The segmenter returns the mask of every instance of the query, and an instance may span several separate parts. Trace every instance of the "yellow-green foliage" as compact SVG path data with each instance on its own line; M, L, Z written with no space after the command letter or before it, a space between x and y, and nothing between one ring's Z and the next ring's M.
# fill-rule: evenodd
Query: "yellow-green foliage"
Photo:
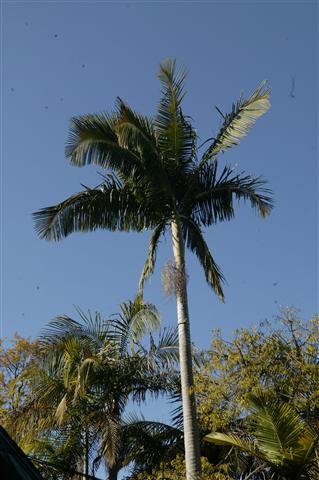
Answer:
M185 465L185 460L183 456L179 455L174 460L169 463L162 463L158 469L154 469L151 474L145 473L141 473L133 480L185 480L186 476ZM202 474L198 480L232 480L232 478L227 474L228 468L226 464L221 464L217 466L211 465L205 457L201 457Z
M312 424L318 423L319 396L319 371L318 367L319 349L319 317L314 317L308 322L302 322L298 317L295 309L284 309L273 328L268 322L264 322L259 328L238 329L231 341L227 341L222 338L220 331L214 331L211 347L207 355L205 364L196 379L196 389L201 425L204 431L213 431L227 429L233 420L239 415L242 410L241 406L245 404L245 397L247 393L254 392L258 388L266 389L276 397L289 402Z
M10 420L15 416L16 412L22 408L30 391L30 380L38 368L40 355L39 347L37 341L31 341L30 339L21 337L19 334L15 334L14 338L11 340L10 345L6 346L6 341L0 340L0 423L8 429L10 426Z

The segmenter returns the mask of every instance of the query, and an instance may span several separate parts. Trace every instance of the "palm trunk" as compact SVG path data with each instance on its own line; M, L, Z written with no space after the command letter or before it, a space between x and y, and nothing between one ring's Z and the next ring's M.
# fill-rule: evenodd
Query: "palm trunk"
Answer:
M85 480L88 478L89 472L89 447L88 434L87 427L85 427L84 434L84 439L83 458L83 480Z
M118 476L118 469L116 465L112 467L109 467L108 476L108 480L117 480Z
M175 290L176 294L178 325L180 366L183 412L184 436L186 467L186 480L192 480L198 479L201 473L199 440L196 411L192 365L192 354L190 330L189 320L185 263L184 250L184 243L182 234L180 221L177 217L172 223L172 239L174 257L176 268Z

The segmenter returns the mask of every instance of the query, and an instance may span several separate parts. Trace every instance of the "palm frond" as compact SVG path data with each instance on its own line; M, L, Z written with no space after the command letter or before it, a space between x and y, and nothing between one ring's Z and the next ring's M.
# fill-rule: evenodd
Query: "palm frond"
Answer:
M305 444L307 439L312 444L314 440L305 424L297 413L290 404L279 401L271 402L267 398L261 391L258 395L249 394L248 398L250 410L252 411L253 433L261 450L267 453L267 456L275 461L279 461L287 451L291 457L293 448L297 453L301 445L301 438ZM308 449L309 445L303 445ZM307 431L308 435L305 435Z
M166 363L171 366L179 362L179 351L178 328L164 328L160 333L157 343L155 347L155 351L159 358Z
M174 387L170 393L170 397L169 400L170 404L174 405L174 407L170 413L170 418L172 423L175 428L179 429L183 429L183 412L182 397L181 386L180 382L179 382L174 385Z
M125 450L125 456L128 463L133 461L135 474L142 468L149 471L165 459L166 461L172 458L178 453L183 451L183 434L181 430L161 422L152 421L148 421L141 417L134 414L130 414L125 417L122 427L123 437L123 447Z
M204 239L201 231L197 224L189 218L181 216L182 226L185 243L190 250L195 253L199 261L203 268L207 283L211 286L220 299L223 300L224 296L222 285L224 278L218 266L215 262Z
M51 320L41 332L40 339L40 344L45 350L50 350L50 346L52 346L64 348L64 343L68 341L71 338L77 338L81 340L82 345L90 343L92 348L96 350L103 347L105 339L107 338L110 325L110 320L104 320L99 312L92 314L89 310L86 314L80 307L75 306L76 311L82 321L82 324L66 315L60 315Z
M233 175L233 169L226 165L219 176L217 176L217 163L215 160L212 164L204 165L201 169L199 180L198 192L195 197L193 205L195 218L204 226L209 226L220 221L230 220L234 215L233 199L249 201L252 208L255 208L262 217L266 217L270 212L273 207L272 193L270 189L265 188L266 181L259 177L253 177L245 174Z
M184 97L184 83L186 76L186 71L184 68L176 69L176 64L175 60L169 59L161 63L158 77L162 85L162 97L159 104L157 116L154 122L157 134L157 141L160 149L164 156L166 168L170 170L182 167L182 171L188 171L192 166L192 160L195 153L196 139L196 133L189 122L184 116L181 109L181 104Z
M129 351L133 349L135 344L139 341L142 336L159 328L160 320L159 314L155 306L144 302L141 296L137 296L133 302L123 303L120 307L122 313L112 320L113 333L113 337L118 347L118 351L121 356L127 355L129 349Z
M55 416L59 425L61 425L65 417L65 416L67 409L67 394L65 394L57 407L55 414Z
M112 231L128 231L132 230L139 231L153 226L147 214L143 210L142 201L137 201L133 194L125 187L121 187L115 183L109 184L102 183L98 188L86 190L76 194L56 205L44 208L34 213L33 217L35 221L35 228L40 238L48 240L58 241L74 232L93 231L100 228Z
M178 333L177 328L165 328L164 330L159 332L159 337L156 342L151 332L149 335L150 339L149 349L145 348L140 345L143 353L142 364L145 364L145 372L148 372L152 375L163 375L163 379L167 372L169 372L172 380L175 372L174 369L178 366L179 358Z
M149 243L149 249L148 256L144 265L144 266L139 283L139 289L140 293L142 293L145 281L150 277L153 272L155 267L157 247L158 247L160 237L165 231L166 222L162 222L156 226L152 233Z
M252 95L246 100L241 96L238 102L233 104L231 113L229 114L223 115L224 120L221 128L217 136L202 157L202 161L205 162L217 155L218 153L238 144L240 139L247 135L250 129L259 117L268 111L270 104L269 98L270 94L270 90L265 80L256 89Z
M104 424L102 432L102 443L101 450L106 459L109 466L112 467L116 460L116 455L118 451L121 447L121 442L120 425L118 420L107 415L104 420Z
M205 440L210 441L216 444L232 446L253 457L258 458L270 467L272 473L280 478L312 478L312 474L316 471L318 464L316 457L316 446L319 440L318 433L312 430L293 408L290 404L269 398L266 392L259 390L257 394L247 395L248 407L251 413L246 420L248 427L249 435L244 439L236 435L214 432L206 436Z
M230 447L235 447L249 455L254 456L259 459L264 460L264 455L257 447L253 442L243 439L237 435L233 434L227 434L219 432L212 432L204 437L205 441L211 442L217 445L229 446Z
M69 337L72 332L77 330L81 328L80 323L70 317L66 315L59 315L49 322L46 327L42 329L40 337L40 344L45 348L50 345L54 345L60 343L62 338Z
M121 147L135 153L140 158L141 166L147 167L160 167L159 158L159 153L157 147L155 130L152 120L141 114L134 112L119 96L117 100L118 116L116 122L116 131L118 136L118 140ZM161 169L157 168L157 175Z
M86 115L76 118L72 118L65 153L67 158L69 158L72 165L81 166L92 164L98 165L105 169L109 168L120 175L129 176L132 172L141 170L141 164L139 156L132 150L130 150L119 144L119 140L116 130L117 115L102 114Z

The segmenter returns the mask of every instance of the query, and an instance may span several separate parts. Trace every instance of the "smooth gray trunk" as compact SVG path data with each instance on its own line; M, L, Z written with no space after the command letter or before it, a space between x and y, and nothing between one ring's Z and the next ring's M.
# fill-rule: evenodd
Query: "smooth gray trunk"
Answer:
M199 438L197 422L192 364L192 351L189 320L187 293L187 280L185 266L184 247L184 243L179 219L177 217L172 223L172 236L173 250L176 269L175 282L175 290L177 306L178 327L179 341L180 369L182 393L184 433L185 454L186 466L186 480L197 480L200 476L201 472L200 453Z

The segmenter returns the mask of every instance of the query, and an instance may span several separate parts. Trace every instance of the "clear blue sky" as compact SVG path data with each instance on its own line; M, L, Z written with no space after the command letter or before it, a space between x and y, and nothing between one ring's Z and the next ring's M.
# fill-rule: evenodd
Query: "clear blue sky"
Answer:
M154 113L160 92L157 74L159 62L170 55L189 68L184 111L193 117L199 135L204 139L215 134L221 121L213 105L227 112L242 90L248 96L262 79L268 79L272 87L271 110L261 118L240 145L221 157L221 162L236 164L238 170L265 176L274 192L275 208L269 219L262 220L246 205L239 206L236 219L207 230L206 239L227 280L225 304L220 303L205 283L203 274L192 255L188 256L189 296L193 340L202 348L209 347L211 329L219 326L227 337L237 327L253 324L277 314L281 305L292 305L301 309L301 315L307 319L318 310L318 94L318 2L123 2L24 2L2 3L2 249L2 333L8 338L16 331L26 336L36 336L48 320L60 313L74 315L74 303L84 309L99 310L107 316L117 311L120 303L134 296L146 253L148 235L101 232L73 235L58 243L48 243L37 238L31 217L32 211L58 202L82 188L81 183L92 186L100 181L95 167L79 169L70 166L63 156L70 116L112 109L117 94L138 110L149 115ZM155 274L146 287L146 299L157 304L165 325L174 325L176 320L175 303L163 297L160 276L162 265L173 256L169 237L162 243Z

